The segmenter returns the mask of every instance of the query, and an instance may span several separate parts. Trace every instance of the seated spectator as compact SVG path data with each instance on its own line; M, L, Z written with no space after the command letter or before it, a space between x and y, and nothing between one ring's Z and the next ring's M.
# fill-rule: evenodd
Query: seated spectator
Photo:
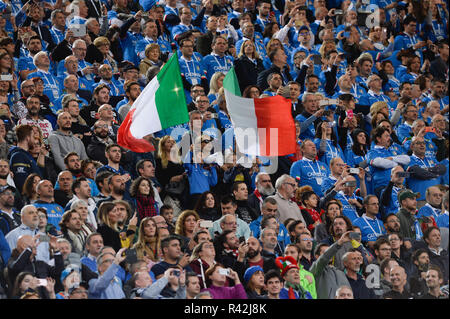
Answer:
M245 291L244 287L241 283L238 275L235 271L229 268L224 268L220 263L216 263L207 270L205 276L207 283L208 288L201 291L209 291L213 297L213 299L247 299L247 295ZM234 286L224 286L228 278L234 280Z
M160 244L160 240L158 231L155 221L149 217L145 217L141 222L139 226L138 238L132 249L136 250L137 257L139 260L143 260L148 264L153 264L159 261L159 259L161 256Z
M205 191L201 196L198 201L194 210L198 213L200 218L204 220L209 220L214 221L218 220L221 216L219 211L218 210L218 204L214 193L210 191Z
M294 258L290 256L285 257L278 257L276 261L277 266L281 271L281 275L284 281L284 286L280 292L280 299L313 299L310 293L302 287L300 283L300 279L299 268Z
M215 250L212 241L208 240L200 243L196 246L194 248L191 255L190 259L190 263L189 265L196 274L199 279L199 284L201 288L207 288L205 280L205 273L210 267L216 263L215 256Z
M97 258L100 254L101 249L104 247L103 240L101 234L94 232L86 236L85 245L85 251L84 256L80 259L81 263L87 266L93 272L97 271Z
M403 267L399 266L396 266L391 269L390 274L390 278L392 286L391 290L385 293L383 296L384 299L414 299L410 292L406 288L407 280L407 276L405 271Z

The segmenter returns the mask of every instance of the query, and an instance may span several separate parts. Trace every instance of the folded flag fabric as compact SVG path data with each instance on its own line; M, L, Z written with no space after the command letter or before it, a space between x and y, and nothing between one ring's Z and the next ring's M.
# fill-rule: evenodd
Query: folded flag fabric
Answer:
M179 67L177 54L175 52L160 71L148 84L133 104L119 129L117 138L118 144L132 151L141 153L155 150L153 145L142 137L179 124L187 123L189 119L188 111Z
M282 156L296 153L295 123L291 113L291 100L285 98L279 95L271 97L257 98L244 98L240 96L240 89L234 69L233 67L225 76L223 83L227 108L233 125L236 139L236 145L241 153L251 156Z

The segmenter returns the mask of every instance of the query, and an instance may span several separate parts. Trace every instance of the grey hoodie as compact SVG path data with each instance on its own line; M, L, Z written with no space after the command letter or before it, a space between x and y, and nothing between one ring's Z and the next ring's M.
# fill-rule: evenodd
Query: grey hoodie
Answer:
M339 287L345 285L351 287L344 272L329 264L330 261L336 254L341 247L336 241L333 245L332 245L314 262L309 270L314 276L316 283L317 299L334 299L336 291Z
M81 160L88 159L84 145L80 139L72 134L72 131L67 135L63 133L59 131L54 131L49 135L48 140L49 146L51 147L51 151L54 158L55 162L59 169L63 170L67 169L64 163L64 158L68 153L72 152L76 152L79 156Z

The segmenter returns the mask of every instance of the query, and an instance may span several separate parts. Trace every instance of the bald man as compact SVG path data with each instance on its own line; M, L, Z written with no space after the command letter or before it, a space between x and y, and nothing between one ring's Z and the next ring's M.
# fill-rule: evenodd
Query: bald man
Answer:
M404 268L400 266L394 266L390 271L390 279L392 286L391 290L385 293L383 296L384 299L413 299L413 295L406 289L407 279L407 275Z
M84 145L81 140L77 137L73 135L71 131L72 119L71 115L67 112L63 112L59 114L57 121L58 129L52 132L48 138L49 145L56 164L60 170L65 170L64 157L70 152L75 152L79 155L81 160L88 159Z
M43 234L39 232L38 226L39 222L38 212L36 207L32 205L27 205L22 208L21 213L21 220L22 224L18 227L8 233L5 237L7 242L10 247L11 251L17 247L20 238L27 235L34 237L39 234ZM36 260L41 260L47 262L50 260L49 249L49 243L46 241L40 241L37 245L36 256ZM26 236L21 243L22 244L27 241Z

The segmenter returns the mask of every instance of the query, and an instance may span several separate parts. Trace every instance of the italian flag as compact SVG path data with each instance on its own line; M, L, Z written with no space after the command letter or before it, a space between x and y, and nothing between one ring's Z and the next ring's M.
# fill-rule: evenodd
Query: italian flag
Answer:
M181 76L179 67L177 54L175 52L160 71L147 85L133 104L131 108L119 129L117 139L118 144L132 151L142 153L156 150L151 143L143 138L148 135L179 124L187 123L189 118Z
M236 144L240 152L252 156L282 156L292 154L296 152L295 124L291 112L292 105L290 100L278 95L273 97L255 98L254 99L241 97L240 90L234 68L232 68L225 77L223 83L227 109L234 128L234 132L236 139Z

